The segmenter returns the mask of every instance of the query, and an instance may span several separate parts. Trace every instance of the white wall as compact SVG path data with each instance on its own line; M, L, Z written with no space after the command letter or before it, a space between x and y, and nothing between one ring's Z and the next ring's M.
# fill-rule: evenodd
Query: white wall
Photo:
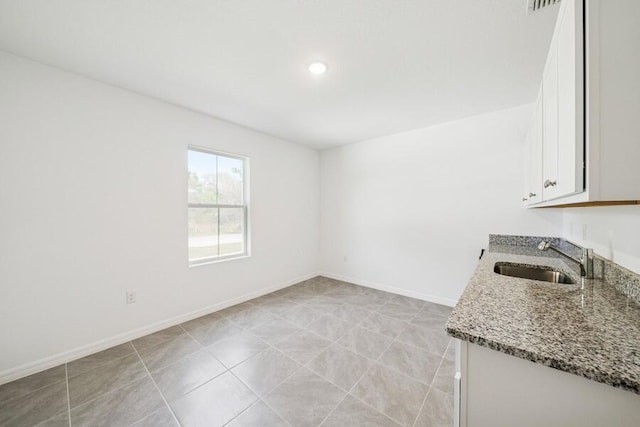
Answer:
M486 247L489 233L535 235L560 235L562 228L562 213L554 209L535 210L523 209L519 199L523 186L523 142L526 129L533 115L532 106L524 106L432 127L375 139L322 152L321 158L321 268L326 274L442 303L453 304L464 289L477 263L480 249Z
M640 205L631 205L629 206L621 206L578 208L568 208L564 210L563 234L565 238L578 244L593 248L600 255L635 272L640 274Z
M319 169L317 152L288 142L0 52L0 381L62 360L161 326L158 322L173 321L193 313L317 273L319 214ZM251 185L252 257L245 259L192 268L187 266L186 149L189 143L251 157ZM125 306L125 290L137 290L138 303Z

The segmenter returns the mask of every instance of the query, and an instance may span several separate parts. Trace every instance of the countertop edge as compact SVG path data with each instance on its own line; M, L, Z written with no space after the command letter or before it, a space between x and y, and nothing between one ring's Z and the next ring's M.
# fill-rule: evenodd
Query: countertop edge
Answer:
M542 356L537 353L477 336L472 335L450 327L447 325L445 329L449 336L502 353L545 366L567 373L572 374L610 386L632 392L640 395L640 388L638 384L632 381L622 378L610 375L593 369L589 369L560 360L549 357Z

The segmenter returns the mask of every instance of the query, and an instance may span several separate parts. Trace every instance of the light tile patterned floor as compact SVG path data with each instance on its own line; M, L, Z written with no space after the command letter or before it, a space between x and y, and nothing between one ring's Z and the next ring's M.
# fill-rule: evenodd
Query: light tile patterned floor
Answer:
M450 308L321 277L317 277L264 296L13 382L0 387L0 426L222 426L238 427L245 426L452 426L454 357L452 343L443 330Z

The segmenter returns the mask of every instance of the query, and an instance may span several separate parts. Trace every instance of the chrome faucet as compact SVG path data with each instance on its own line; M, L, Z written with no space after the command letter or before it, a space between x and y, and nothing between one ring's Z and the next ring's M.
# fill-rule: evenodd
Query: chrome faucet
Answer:
M574 246L582 251L582 256L579 258L574 257L557 247L546 241L541 241L537 249L544 251L551 249L566 257L579 264L580 266L581 277L592 279L594 278L593 259L593 249L583 247L571 242L564 240L568 243Z

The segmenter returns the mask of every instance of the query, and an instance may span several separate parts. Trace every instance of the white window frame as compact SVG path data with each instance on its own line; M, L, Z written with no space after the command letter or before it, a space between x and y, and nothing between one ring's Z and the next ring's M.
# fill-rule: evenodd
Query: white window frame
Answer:
M189 249L188 245L189 233L187 223L187 257L190 267L194 267L226 261L245 258L251 256L250 247L250 232L249 209L249 175L250 161L249 157L202 147L189 145L186 152L194 151L212 155L219 156L241 160L243 163L243 203L242 205L189 203L189 195L187 192L187 213L190 208L243 208L243 218L244 224L243 231L244 251L240 253L218 256L207 257L191 260L188 253ZM187 191L188 189L189 165L187 159ZM218 217L218 237L219 235L219 215Z

